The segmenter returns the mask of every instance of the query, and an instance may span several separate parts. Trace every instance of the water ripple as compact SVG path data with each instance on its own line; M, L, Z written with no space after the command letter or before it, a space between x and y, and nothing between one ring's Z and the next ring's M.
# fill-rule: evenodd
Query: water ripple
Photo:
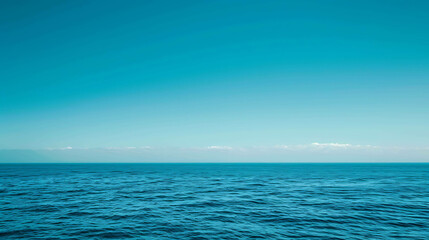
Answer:
M428 229L429 215L429 164L210 164L28 164L22 165L0 164L0 239L288 239L292 238L311 239L429 239Z

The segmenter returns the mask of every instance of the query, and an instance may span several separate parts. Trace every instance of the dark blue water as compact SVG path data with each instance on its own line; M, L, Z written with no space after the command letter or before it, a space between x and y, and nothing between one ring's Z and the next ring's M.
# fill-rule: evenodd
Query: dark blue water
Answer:
M0 164L0 239L22 238L27 239L255 239L287 239L291 238L312 239L429 239L429 164L21 164Z

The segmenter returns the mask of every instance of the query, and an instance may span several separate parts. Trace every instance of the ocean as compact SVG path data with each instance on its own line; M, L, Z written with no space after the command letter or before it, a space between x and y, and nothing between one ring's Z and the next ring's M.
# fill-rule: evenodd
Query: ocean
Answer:
M311 163L301 164L296 163L274 164L253 163L209 164L166 164L0 164L0 239L223 239L429 239L429 164L371 163L315 164Z

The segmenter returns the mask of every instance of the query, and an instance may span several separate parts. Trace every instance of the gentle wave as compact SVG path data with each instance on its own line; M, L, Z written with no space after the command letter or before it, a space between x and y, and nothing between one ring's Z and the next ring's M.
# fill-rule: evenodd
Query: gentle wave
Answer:
M0 164L0 239L7 239L259 239L287 239L291 238L312 239L429 239L429 164L188 164Z

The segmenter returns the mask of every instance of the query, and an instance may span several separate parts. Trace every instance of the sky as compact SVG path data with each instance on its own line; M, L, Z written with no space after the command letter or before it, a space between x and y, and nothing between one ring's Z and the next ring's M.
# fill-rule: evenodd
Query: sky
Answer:
M428 1L131 1L50 1L1 1L0 14L0 162L147 161L374 161L429 161L429 30Z

